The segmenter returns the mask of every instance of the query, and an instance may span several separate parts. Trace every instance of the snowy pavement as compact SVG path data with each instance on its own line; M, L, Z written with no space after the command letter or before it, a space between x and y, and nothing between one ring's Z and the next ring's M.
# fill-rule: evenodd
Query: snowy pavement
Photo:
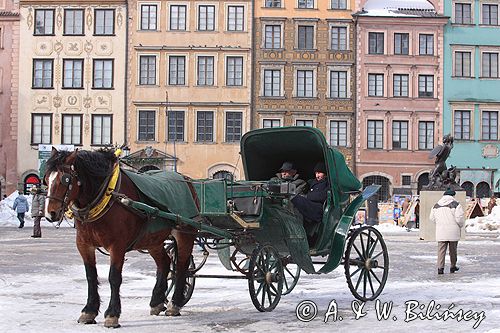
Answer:
M121 332L150 332L173 331L198 332L275 332L281 330L292 332L312 331L317 332L348 332L373 331L396 332L404 331L463 332L500 332L500 239L497 234L489 233L468 235L467 240L459 243L459 273L449 275L447 266L445 275L436 275L436 243L418 240L418 231L383 232L390 254L390 274L385 288L380 298L380 306L392 304L393 308L387 319L377 320L376 302L367 302L361 310L358 304L352 304L353 298L347 286L342 266L327 275L302 275L297 286L289 295L283 296L277 308L272 313L259 313L253 306L248 293L247 280L197 279L193 298L183 309L181 317L150 316L148 304L155 278L155 263L148 255L134 252L127 255L121 292L122 298ZM11 227L0 227L0 332L109 332L103 325L103 313L109 301L108 258L97 253L102 303L97 325L80 325L75 322L85 302L87 289L84 269L74 243L74 228L44 227L42 239L30 239L31 230ZM302 316L308 312L305 301L312 301L317 308L317 315L309 322L297 320L296 309L299 304ZM214 253L200 274L225 273ZM462 321L437 319L445 314L447 308L452 315L462 315ZM325 314L329 308L332 313L325 324ZM425 309L414 308L417 303Z

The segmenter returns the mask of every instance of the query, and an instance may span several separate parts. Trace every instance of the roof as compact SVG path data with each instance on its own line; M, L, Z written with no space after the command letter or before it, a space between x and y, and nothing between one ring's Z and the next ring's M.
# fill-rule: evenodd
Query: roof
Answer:
M445 17L437 13L433 5L428 0L368 0L365 4L362 10L354 14L357 16L381 16L388 17L386 16L395 17Z

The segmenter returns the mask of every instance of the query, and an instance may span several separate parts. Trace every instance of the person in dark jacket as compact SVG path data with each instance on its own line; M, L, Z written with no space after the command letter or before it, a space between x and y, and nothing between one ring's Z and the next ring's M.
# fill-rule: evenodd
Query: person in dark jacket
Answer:
M22 191L18 191L19 195L18 196L15 200L13 206L13 211L14 209L17 213L17 217L20 222L20 224L18 228L23 228L25 223L24 218L25 218L25 214L29 209L29 205L27 200L24 196Z
M304 191L307 184L303 179L300 179L300 175L297 172L297 170L292 162L285 161L276 176L271 179L271 181L288 182L291 184L295 185L295 193L299 194Z
M41 238L41 227L40 222L45 213L45 196L41 189L36 187L32 187L31 191L34 196L33 196L31 212L32 216L34 219L33 235L30 237L35 238Z
M306 223L317 223L321 222L323 215L323 205L327 198L327 193L329 185L326 175L326 168L324 162L318 162L314 168L315 178L308 181L309 190L305 196L298 195L291 199L292 202L295 207L303 216Z

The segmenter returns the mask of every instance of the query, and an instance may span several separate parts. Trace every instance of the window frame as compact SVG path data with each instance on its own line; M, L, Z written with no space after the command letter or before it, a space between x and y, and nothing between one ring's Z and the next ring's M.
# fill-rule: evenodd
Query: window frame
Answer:
M330 27L329 31L330 35L330 50L335 51L349 51L349 26L331 24ZM337 37L336 42L338 46L338 48L334 48L334 34L333 30L335 29L339 29L337 33L338 39ZM345 29L345 45L341 45L342 37L340 32L340 28L341 29ZM345 48L341 47L345 46Z
M231 32L242 32L246 31L245 16L246 18L246 9L244 5L227 5L226 12L227 17L226 22L226 31ZM238 9L242 9L241 17L239 17L240 13L238 13ZM230 12L233 7L235 10L234 14ZM230 21L234 18L234 23ZM241 23L241 28L239 28L239 23ZM233 24L235 26L232 28ZM234 17L231 16L234 15ZM241 22L238 21L241 20Z
M480 78L489 79L499 79L500 77L500 50L480 50L481 59L480 68L481 75ZM492 62L491 57L492 55L496 55L496 76L491 75L492 69ZM484 70L485 72L485 55L489 55L489 64L488 62L489 70L490 74L486 76Z
M186 86L187 84L187 68L188 60L186 55L175 54L172 54L168 55L168 85L171 86ZM183 59L184 63L183 62L182 80L182 84L180 81L179 83L180 79L179 73L181 73L179 70L179 65L178 61L179 59ZM174 77L171 73L175 73L175 82L172 81ZM174 66L175 65L175 71L172 70L172 66ZM172 61L173 59L177 60L175 64Z
M211 87L216 86L216 81L215 83L217 71L216 66L216 57L213 55L197 55L196 60L196 86L205 87ZM200 63L200 59L203 59L207 61L211 59L212 61L211 67L212 69L210 78L208 68L207 66L210 66L210 64L205 63L205 68L204 75L201 75L200 67L204 65ZM211 79L211 83L206 81Z
M139 54L138 57L138 85L141 86L157 86L158 84L158 56L154 54ZM146 78L147 82L143 84L142 67L142 58L146 58L150 59L154 58L154 81L153 83L149 83L150 77L149 75L151 71L150 66L151 65L148 60L146 72L147 74Z
M158 3L139 3L140 10L139 29L141 31L158 31L158 13L160 12L161 15L161 9ZM147 21L147 28L144 28L144 7L150 7L148 8L154 7L155 11L154 28L151 27L152 20L151 17L151 10L148 11Z
M62 89L84 89L84 75L85 69L84 65L85 65L84 59L72 58L63 58L62 81ZM68 61L72 61L73 63L72 76L72 86L68 87L65 82L66 78L66 62ZM74 79L74 63L78 61L81 65L81 70L80 85L76 87L74 85L73 87Z
M231 55L225 57L226 66L225 67L225 85L229 87L243 87L244 85L244 63L245 63L243 55ZM230 77L230 65L231 67L230 61L236 61L237 59L241 60L241 64L234 64L234 68L233 73L234 71L234 77ZM235 75L239 72L237 71L238 67L235 65L238 65L241 70L241 76L239 79L240 81L238 85L237 79L238 81L237 75ZM234 84L230 84L230 80L234 80Z
M410 47L411 49L410 40L410 34L406 32L396 32L395 31L393 41L394 39L394 55L410 55ZM399 37L400 41L399 40L400 45L399 46L400 50L397 49L397 37ZM403 43L406 42L406 50L404 47ZM405 42L403 36L404 37L406 37L406 41ZM404 50L405 51L407 52L405 54Z
M315 98L317 94L316 89L316 73L315 69L309 68L296 68L294 72L295 79L295 83L294 88L295 88L294 97L297 98ZM312 73L310 78L305 75L304 76L301 81L301 78L299 78L299 72L303 72L303 74ZM309 82L308 83L309 78L311 80L310 85L310 90L311 92L309 96L308 92ZM303 84L303 94L298 94L301 90L301 83Z
M282 36L283 30L283 25L281 24L269 23L264 23L263 32L263 41L262 48L268 50L278 49L282 49L283 47L283 40ZM272 34L271 39L271 47L268 46L268 27L272 27L272 31L269 32ZM276 32L276 28L279 28L279 46L275 47Z
M264 0L264 8L281 8L282 6L282 0Z
M328 122L328 143L330 146L339 147L348 147L349 145L349 139L348 141L349 133L349 124L348 120L338 119L329 119ZM340 126L341 124L345 124L345 145L343 144L343 140ZM336 137L334 141L333 137L336 133ZM336 128L337 132L335 133L334 131ZM338 126L332 126L336 124Z
M263 117L261 120L261 128L271 128L282 127L283 118L267 117ZM265 127L266 121L269 122L271 122L271 126L269 126ZM278 122L278 126L274 126L275 121L276 122Z
M316 29L315 25L307 24L296 24L297 33L296 50L315 50L316 44ZM312 36L310 36L311 30L312 32ZM303 41L301 44L301 39Z
M473 109L458 108L453 110L453 137L457 140L470 141L473 137L472 128L473 130L472 121ZM467 126L468 132L464 131L464 120L467 119L462 116L468 113L468 122ZM461 115L459 119L460 121L460 135L457 135L457 114ZM464 138L464 134L468 134L468 138Z
M33 58L32 65L32 89L54 89L54 59L48 58ZM44 70L45 72L44 65L42 65L42 74L41 81L42 79L42 84L41 86L37 86L35 85L36 79L35 75L36 71L35 66L36 68L36 62L40 62L39 61L43 64L48 63L50 62L51 66L50 72L51 72L50 82L50 86L44 86L43 80L44 82L45 78L43 75Z
M240 143L243 132L243 112L239 111L226 111L225 114L225 122L224 133L225 141L223 142L230 143ZM238 129L237 125L230 126L234 130L230 134L228 128L230 128L229 124L227 123L231 120L229 116L230 115L239 115L239 119L235 119L238 121L239 120L239 133L235 133L234 129ZM231 135L235 137L231 138L230 137ZM233 123L235 121L234 119L232 119ZM236 139L234 138L239 137Z
M198 4L197 7L197 11L198 15L197 20L197 31L216 31L217 21L217 14L216 16L217 11L216 6L211 4ZM202 7L206 10L205 15L206 15L205 20L206 20L204 29L202 29L201 18L202 10L201 12ZM211 28L210 29L209 20L209 14L210 14L208 10L209 8L213 8L213 13L211 13L213 16L213 20Z
M166 141L169 142L186 142L186 110L168 110L167 112ZM175 124L171 124L172 115L176 114L173 120ZM180 134L177 130L182 127L182 131ZM182 120L182 126L178 125L180 120ZM183 137L178 140L179 134ZM176 131L171 131L172 126ZM178 117L181 113L182 117Z
M34 23L34 28L33 35L36 36L55 36L55 9L45 8L37 8L36 10L35 8ZM43 33L37 33L37 19L38 13L42 13L40 12L44 12L44 16L43 23L44 21L43 29ZM51 12L52 14L52 23L51 32L49 33L46 32L46 16L46 12Z
M114 59L106 58L94 58L92 62L92 89L109 90L115 89L114 88ZM96 84L96 62L100 62L102 61L103 63L103 75L102 80L103 82L102 87L97 87ZM105 75L105 65L107 62L111 62L111 86L109 87L105 87L104 84L106 78Z
M334 99L346 99L350 98L349 86L350 78L349 72L347 68L342 70L338 69L329 69L329 98ZM340 78L340 74L337 78L337 82L338 88L336 92L333 88L334 88L333 82L334 83L335 82L334 73L345 73L344 84L345 92L345 96L340 96L341 88L342 88L340 83L341 83L342 78ZM336 95L338 96L334 96L334 93L338 94Z
M171 31L188 31L189 20L188 16L189 12L189 9L187 4L180 4L177 3L173 4L169 4L168 9L168 30ZM175 22L173 18L174 17L173 12L174 7L178 10L177 14ZM182 20L179 9L183 8L184 10L183 16L184 22ZM181 24L183 23L183 28Z
M345 10L349 9L348 6L349 5L347 0L331 0L330 3L330 9L335 10Z
M113 142L113 115L103 114L92 114L91 117L91 146L111 146ZM102 139L104 131L105 131L104 126L101 125L101 138L101 143L96 143L94 134L95 134L95 122L96 118L101 118L101 124L103 123L104 118L109 118L110 123L109 132L109 140L110 142L108 144L104 143L102 143Z
M494 110L484 109L485 110L481 110L481 140L484 141L498 141L499 137L498 133L499 123L499 114L500 112L498 110ZM488 114L489 116L487 120L489 125L485 125L485 115ZM493 127L496 132L493 134L495 135L493 138L492 133L492 129ZM492 115L495 115L495 117L497 119L493 119L493 124L492 121ZM487 132L485 130L485 126L487 126ZM486 132L488 135L486 138Z
M32 113L31 116L31 140L30 145L47 144L51 144L52 142L52 126L53 114L51 113ZM35 141L35 137L34 139L35 134L34 127L35 119L36 117L40 117L41 121L40 130L40 142ZM44 135L43 130L44 126L43 122L46 116L49 120L48 128L49 132L48 137L49 135L49 141L47 142L43 142L43 137Z
M64 36L84 36L85 34L85 11L84 9L72 8L65 8L64 11L63 35ZM74 12L72 13L80 12L82 16L82 18L81 33L68 33L67 30L67 17L68 12ZM73 23L73 29L75 28L74 25L74 20ZM74 19L74 14L73 16L73 21Z
M393 97L398 98L409 98L410 96L409 91L410 93L410 85L409 74L404 74L394 73L393 76ZM399 85L395 84L397 83L396 77L400 78L399 79ZM405 84L406 82L406 91L404 91ZM401 79L406 78L406 81ZM405 92L407 94L402 94ZM395 92L399 92L398 94Z
M137 109L137 142L155 142L157 133L157 116L158 110L150 109ZM153 123L152 127L150 124L141 125L141 114L153 115ZM146 137L141 137L141 127L146 127L146 132L142 133ZM147 137L151 135L151 129L153 129L153 135L151 139ZM148 123L151 119L148 117L145 118Z
M418 150L431 150L434 148L435 144L435 134L434 136L435 128L435 123L434 121L426 120L419 120L418 123ZM432 139L431 146L429 149L428 135L429 129L429 125L432 125ZM425 130L425 134L423 137L421 134L421 130ZM423 129L421 125L425 125ZM421 138L425 138L422 141Z
M384 97L384 93L385 89L384 84L385 86L385 75L382 73L368 73L367 82L367 96L370 97ZM374 77L374 89L372 94L370 91L370 78ZM382 80L380 86L381 91L380 95L378 89L379 85L379 81L380 77Z
M486 3L481 2L480 4L480 8L481 18L480 25L487 26L498 26L499 24L499 7L500 7L498 2L494 3L495 2L484 2ZM485 10L484 12L485 7L490 8L489 15L488 14L490 23L484 23L485 17ZM491 10L492 7L496 7L496 15L493 20L496 20L496 24L491 24L492 19Z
M94 11L94 31L93 35L96 36L114 36L115 34L115 23L116 13L115 9L111 8L95 8ZM97 33L97 13L101 12L104 14L104 18L103 31L102 33ZM107 12L112 12L112 32L107 34L106 29L106 13L109 13Z
M434 42L434 34L422 33L420 34L419 35L419 55L422 56L434 56L434 51L435 47ZM430 36L432 40L431 46L432 44L432 51L433 52L429 53L429 39ZM424 54L422 51L422 37L426 38L425 39L424 45Z
M380 150L384 149L384 120L378 119L367 119L366 127L367 131L367 136L366 134L367 140L367 149L374 150ZM370 124L371 122L374 126L374 131L372 135L370 135ZM377 141L377 137L381 138L379 139L381 140ZM373 146L370 145L370 142L372 142ZM381 125L379 129L377 125ZM380 146L378 146L379 141L380 142Z
M418 77L418 97L421 98L435 98L435 91L434 87L435 83L435 76L432 74L419 74ZM422 85L421 79L424 79L424 90L421 90L422 86L421 83ZM429 82L429 80L430 79L433 81ZM433 90L429 90L430 87Z
M452 23L454 24L461 25L473 25L474 23L474 7L473 2L464 0L465 1L453 1L453 12L452 10L453 19ZM468 5L470 16L470 21L464 23L463 7ZM458 19L457 13L458 15L458 7L459 7L463 8L461 10L462 14L460 18L460 22L458 22L457 17Z
M196 138L195 142L202 143L208 143L215 142L215 112L210 110L200 110L196 111L196 126L195 124L196 132ZM205 128L210 126L205 125L203 133L200 133L200 115L206 116L210 114L211 116L211 129L210 138L209 140L205 139L208 134L208 133ZM207 120L205 117L204 121L206 122ZM202 140L200 140L201 136L203 136Z
M61 144L68 145L82 146L83 144L83 115L81 114L62 114L61 119ZM70 133L71 141L66 143L65 138L65 120L70 118L71 120L71 135ZM80 123L79 124L79 143L74 143L73 140L73 135L74 135L73 131L75 130L74 125L74 119L79 119Z
M262 86L261 97L267 98L271 97L283 97L283 69L281 68L263 68L262 71ZM270 96L267 94L266 85L266 72L269 72L267 71L272 72L271 78L271 82L269 83L272 87ZM274 72L279 72L279 88L278 95L274 94L275 90L274 88L276 83L274 82L276 78L274 74L276 73Z
M392 149L401 151L409 149L409 121L405 120L392 120ZM403 125L407 125L405 129ZM396 145L399 144L399 147Z
M376 31L371 31L369 32L368 33L368 40L367 38L368 44L368 52L366 52L370 55L381 55L385 54L385 34L384 32ZM373 45L372 44L372 36L373 36L375 44ZM379 51L379 48L381 44L382 49L383 50ZM383 37L381 41L380 42L379 37ZM375 49L371 48L373 46Z
M315 1L313 0L297 0L297 9L315 9Z

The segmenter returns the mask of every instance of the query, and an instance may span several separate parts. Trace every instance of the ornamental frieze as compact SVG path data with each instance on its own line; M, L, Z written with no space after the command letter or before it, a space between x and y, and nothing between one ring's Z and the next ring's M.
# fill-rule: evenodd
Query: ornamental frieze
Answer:
M68 96L64 96L64 106L67 108L77 108L79 112L81 108L81 103L82 97L78 95L66 95Z
M95 96L94 100L94 104L96 108L101 108L107 111L111 110L111 106L112 98L110 94L103 93Z
M34 108L50 108L51 104L50 105L51 100L51 96L48 94L36 94L33 96L33 100L32 104L34 105Z
M113 50L113 46L112 42L108 40L109 41L98 41L96 46L95 51L96 55L101 56L108 56L112 54Z
M62 104L62 97L58 95L53 98L53 104L55 108L60 108Z
M82 54L83 48L81 41L70 41L72 42L67 42L65 45L65 52L67 55L74 56L78 56Z
M34 53L39 56L46 56L51 55L54 50L53 46L52 41L48 40L40 40L35 43L34 48Z

